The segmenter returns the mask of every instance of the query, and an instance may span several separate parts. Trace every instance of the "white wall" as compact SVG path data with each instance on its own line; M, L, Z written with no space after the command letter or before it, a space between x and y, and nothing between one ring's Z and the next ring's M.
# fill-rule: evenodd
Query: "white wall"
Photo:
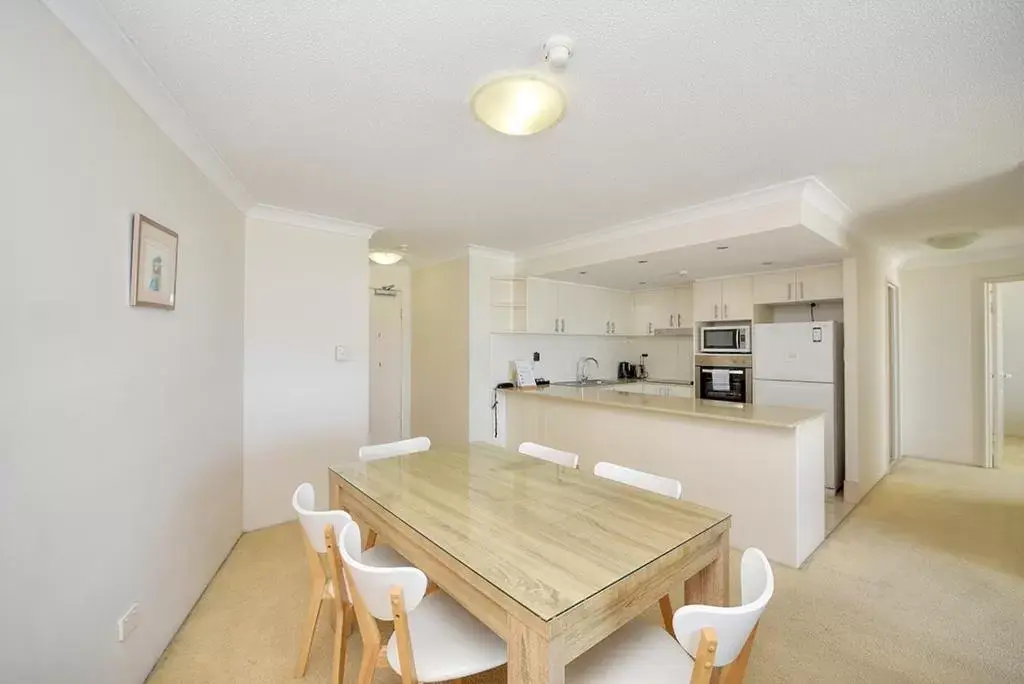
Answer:
M985 425L985 376L984 283L986 279L1024 275L1024 258L905 270L901 274L904 356L903 361L904 415L903 440L905 455L977 465L984 465Z
M425 268L415 269L412 273L413 307L412 344L412 433L427 436L437 444L466 445L469 433L468 421L469 363L468 336L468 259L464 257Z
M803 322L811 321L811 307L807 304L785 304L770 307L771 319L772 323ZM818 303L814 310L814 321L831 321L844 322L844 311L843 302L839 302L826 302Z
M0 534L4 547L0 576L0 680L12 682L99 682L125 684L142 681L241 532L243 218L42 5L32 0L0 2L0 135L4 159L0 166L0 204L4 212L0 234L0 321ZM131 213L140 211L180 233L176 311L128 307ZM134 601L141 605L138 629L123 643L116 643L116 622Z
M249 218L246 224L245 268L244 517L244 528L251 530L294 518L290 497L298 484L306 480L314 485L318 501L327 505L328 465L355 459L359 447L368 441L369 270L367 238ZM335 362L335 345L345 346L348 361Z
M401 293L399 297L402 314L402 347L403 351L402 370L403 396L402 419L402 435L405 439L411 436L411 393L412 361L411 353L412 345L412 296L411 269L404 263L387 266L383 266L370 263L370 289L375 288L393 285Z
M513 275L514 261L511 253L502 252L474 247L468 249L468 393L468 428L470 441L480 441L493 440L493 429L491 403L494 384L491 371L491 278L496 277L507 277Z
M998 284L1003 330L1003 371L1011 376L1004 382L1005 394L1004 403L1005 433L1009 435L1024 437L1024 281Z

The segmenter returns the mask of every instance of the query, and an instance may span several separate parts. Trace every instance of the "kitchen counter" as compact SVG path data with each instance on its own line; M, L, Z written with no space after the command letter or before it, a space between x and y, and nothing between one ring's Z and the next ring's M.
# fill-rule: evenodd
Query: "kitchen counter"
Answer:
M805 409L748 404L734 404L689 398L667 397L615 391L616 385L580 388L553 385L536 389L522 390L503 390L550 401L576 402L601 406L636 410L769 427L792 428L804 422L822 416L823 412Z

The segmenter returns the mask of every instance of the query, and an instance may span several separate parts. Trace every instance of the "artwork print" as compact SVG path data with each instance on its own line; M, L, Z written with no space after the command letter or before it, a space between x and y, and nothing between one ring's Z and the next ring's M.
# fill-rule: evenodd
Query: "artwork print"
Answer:
M138 213L133 221L131 300L132 306L148 306L173 310L175 306L177 251L178 235L174 232Z

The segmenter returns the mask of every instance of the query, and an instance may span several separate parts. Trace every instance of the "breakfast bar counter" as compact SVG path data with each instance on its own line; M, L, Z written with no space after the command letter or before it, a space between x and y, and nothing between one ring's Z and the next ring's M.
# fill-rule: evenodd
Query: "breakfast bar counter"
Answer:
M697 399L647 395L617 391L614 386L594 387L549 386L533 390L504 390L503 395L505 435L502 443L512 449L525 440L580 454L580 469L591 470L597 462L605 461L680 480L685 500L727 512L733 515L732 542L735 547L759 546L772 560L796 567L802 564L825 538L824 416L821 412L796 408L712 402Z

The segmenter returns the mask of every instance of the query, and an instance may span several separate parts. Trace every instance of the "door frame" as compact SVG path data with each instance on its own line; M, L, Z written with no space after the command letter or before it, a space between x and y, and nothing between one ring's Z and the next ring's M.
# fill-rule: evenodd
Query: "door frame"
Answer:
M999 413L1005 409L999 405L1003 398L999 393L998 373L1002 373L1000 347L1001 343L999 327L1001 314L997 293L997 285L1010 282L1024 281L1024 274L984 279L983 284L984 328L985 344L984 374L985 388L985 433L984 468L998 468L1001 458L1003 435L997 434L1002 426Z
M886 362L888 373L887 383L889 432L888 437L889 458L888 463L890 467L902 457L902 399L901 376L901 317L899 284L886 280Z

